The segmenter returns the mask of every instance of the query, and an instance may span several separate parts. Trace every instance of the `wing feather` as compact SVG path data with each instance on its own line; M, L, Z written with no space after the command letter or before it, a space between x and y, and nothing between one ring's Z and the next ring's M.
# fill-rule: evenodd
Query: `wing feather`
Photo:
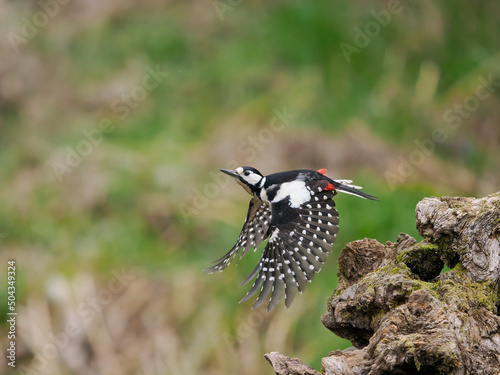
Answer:
M240 302L248 300L260 290L252 309L258 308L270 294L267 311L272 310L277 304L280 298L285 294L285 306L289 307L294 299L297 289L301 294L305 289L307 284L313 280L315 273L320 271L330 252L338 231L338 215L333 198L336 192L320 190L325 186L313 186L311 190L311 200L296 208L284 204L272 205L271 219L277 216L272 213L279 208L280 213L278 223L272 220L269 241L264 249L261 261L251 274L242 284L246 283L257 275L256 279L250 290Z
M215 264L211 267L205 270L211 273L224 270L240 252L242 257L252 248L256 249L263 240L268 237L268 234L271 223L271 209L269 204L262 202L258 197L253 197L250 201L246 219L238 239L236 243L230 251L222 257L214 261Z

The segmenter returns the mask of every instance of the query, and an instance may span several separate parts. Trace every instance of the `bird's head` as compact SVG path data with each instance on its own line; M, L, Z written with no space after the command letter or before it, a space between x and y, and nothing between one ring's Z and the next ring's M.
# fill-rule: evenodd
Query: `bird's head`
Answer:
M252 167L238 167L234 170L221 169L221 172L227 174L236 179L239 184L244 187L246 191L252 194L257 191L261 182L263 177L261 173L256 169Z

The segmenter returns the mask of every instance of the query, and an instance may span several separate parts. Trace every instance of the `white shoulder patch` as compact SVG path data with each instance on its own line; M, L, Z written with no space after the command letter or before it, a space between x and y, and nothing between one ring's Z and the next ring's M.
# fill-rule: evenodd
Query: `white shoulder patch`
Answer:
M288 196L290 197L290 202L292 207L296 208L300 206L304 203L310 200L310 193L306 186L304 181L296 180L295 181L287 182L282 184L275 197L272 202L275 203L280 201L284 199Z

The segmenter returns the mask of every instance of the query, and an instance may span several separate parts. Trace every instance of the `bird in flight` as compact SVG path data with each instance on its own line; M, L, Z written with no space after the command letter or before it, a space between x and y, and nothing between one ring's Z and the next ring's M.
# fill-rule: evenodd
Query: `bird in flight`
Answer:
M297 290L301 293L305 290L307 283L312 281L315 273L320 271L335 241L339 226L338 212L332 199L339 191L366 199L377 200L376 197L360 191L361 187L353 185L351 180L333 180L326 176L326 170L295 170L277 173L264 176L256 169L251 167L239 167L234 170L221 169L222 172L232 176L252 196L244 224L235 246L223 257L215 261L213 266L207 269L210 273L224 270L238 254L244 255L252 248L256 250L261 242L268 239L259 262L253 271L239 286L245 285L257 276L252 286L240 303L248 300L260 290L252 309L258 308L271 294L267 309L269 313L276 305L285 293L285 307L289 307L293 301Z

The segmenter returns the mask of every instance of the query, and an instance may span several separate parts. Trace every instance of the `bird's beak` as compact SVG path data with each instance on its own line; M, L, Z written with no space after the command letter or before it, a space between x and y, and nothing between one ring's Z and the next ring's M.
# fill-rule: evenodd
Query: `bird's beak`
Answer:
M226 174L232 176L230 177L238 178L239 176L237 172L235 170L221 169L220 171Z

